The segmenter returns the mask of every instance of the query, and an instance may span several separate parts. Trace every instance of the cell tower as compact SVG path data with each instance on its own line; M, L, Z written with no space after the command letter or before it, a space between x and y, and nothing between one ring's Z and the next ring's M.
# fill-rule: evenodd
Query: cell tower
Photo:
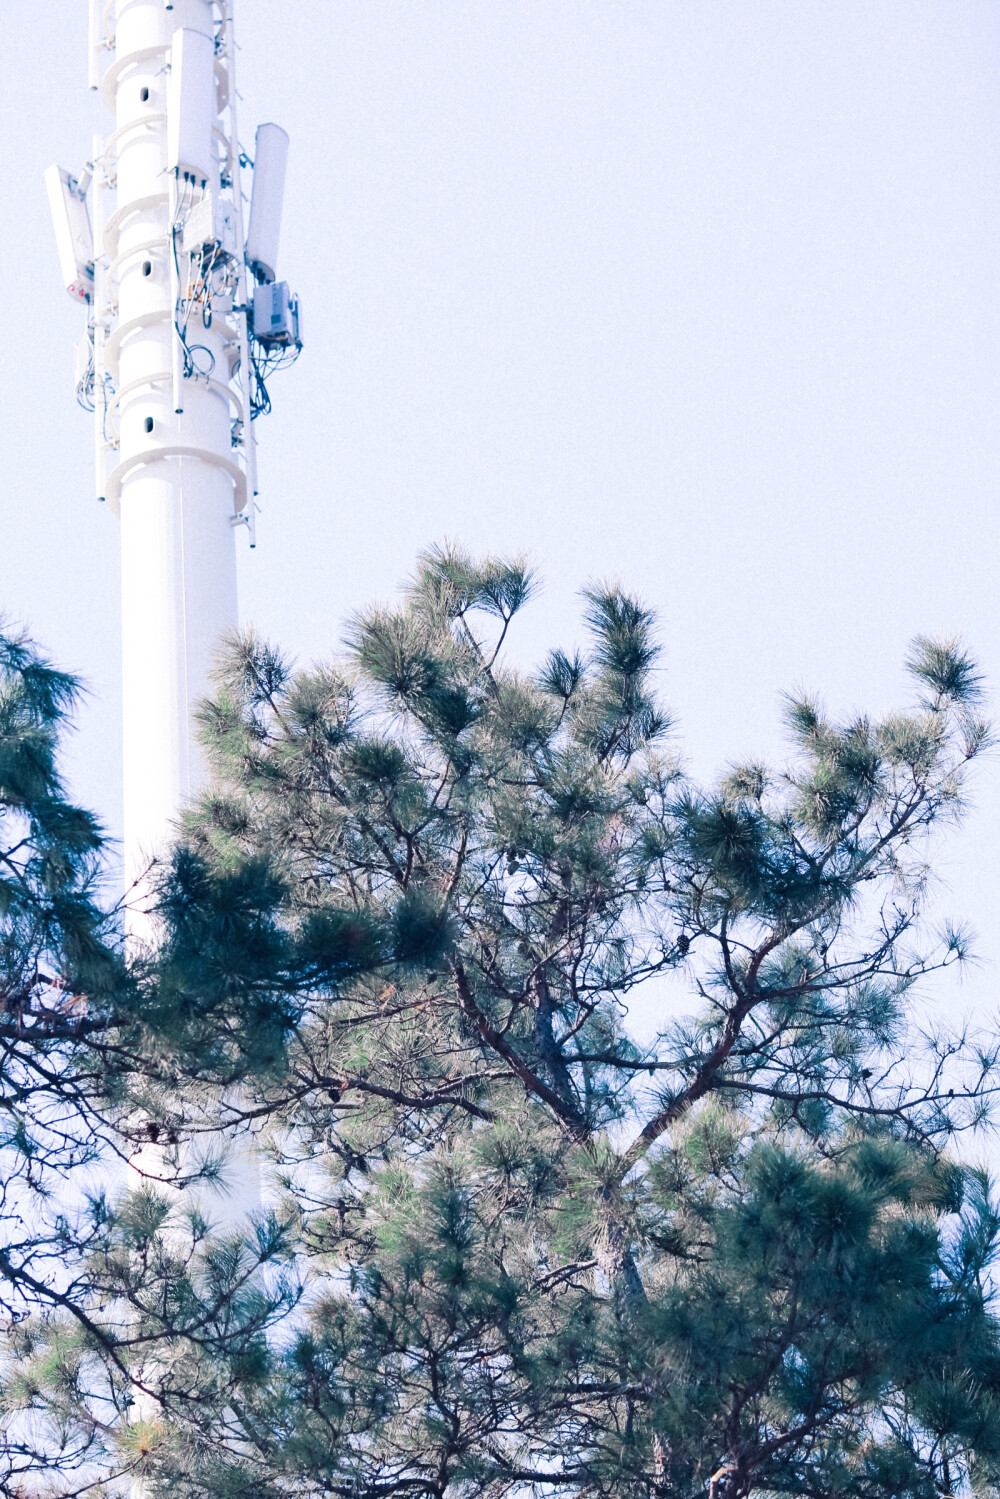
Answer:
M257 494L254 419L269 409L266 381L270 372L294 359L301 348L297 300L275 275L288 139L276 124L258 127L252 164L238 144L232 0L90 0L89 84L115 113L114 129L106 139L94 138L92 158L78 178L55 166L46 175L65 287L86 308L86 330L76 350L77 399L95 414L96 492L119 516L121 532L125 877L132 937L149 936L143 880L185 802L203 786L204 772L192 720L222 635L237 624L236 535L243 529L254 546ZM241 169L254 167L248 227L245 235Z

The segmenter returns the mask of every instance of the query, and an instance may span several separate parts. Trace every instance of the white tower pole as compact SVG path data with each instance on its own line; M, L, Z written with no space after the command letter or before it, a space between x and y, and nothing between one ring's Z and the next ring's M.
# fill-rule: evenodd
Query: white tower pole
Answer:
M94 399L97 498L108 501L120 518L122 574L122 663L126 935L133 947L157 941L149 874L153 860L168 847L183 808L206 784L195 721L223 636L237 625L235 525L246 523L253 546L256 484L253 416L270 408L264 378L295 360L301 348L298 301L275 276L288 137L274 124L259 126L248 240L244 236L237 127L232 0L89 0L88 81L115 114L108 139L94 138L93 159L79 178L55 165L46 172L63 283L74 300L88 307L87 333L77 349L77 394L83 405ZM232 1225L259 1204L259 1176L250 1139L236 1129L229 1163L228 1194L220 1216ZM140 1175L165 1176L163 1151L150 1143L130 1163ZM198 1165L185 1146L184 1167ZM85 206L91 185L92 223Z
M210 689L210 671L222 637L238 624L234 520L253 517L252 427L234 372L247 389L246 316L232 308L246 305L238 147L235 137L231 0L93 0L91 80L97 79L96 51L103 46L113 54L100 87L116 121L95 169L95 413L100 495L119 511L121 532L125 875L131 936L138 941L153 935L145 905L149 863L168 841L181 808L204 784L205 770L193 720L198 702ZM115 192L113 211L105 213L104 192ZM207 249L192 256L203 233Z

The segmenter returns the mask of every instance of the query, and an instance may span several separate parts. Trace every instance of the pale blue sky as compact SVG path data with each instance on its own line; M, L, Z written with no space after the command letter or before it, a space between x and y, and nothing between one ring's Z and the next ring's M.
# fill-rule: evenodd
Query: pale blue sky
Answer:
M296 369L273 381L274 416L260 423L262 510L257 553L241 552L242 612L304 660L331 651L349 611L392 590L421 546L450 535L477 547L531 551L548 585L522 633L525 653L578 638L576 590L587 577L617 573L659 609L665 642L664 687L694 766L707 773L736 755L778 752L777 696L796 682L820 688L833 709L888 708L904 691L900 661L914 632L961 632L1000 682L997 592L1000 372L1000 9L984 0L239 0L241 136L249 149L258 119L280 122L292 138L281 270L303 297L306 350ZM81 317L60 287L41 174L52 159L77 169L109 117L85 86L85 0L12 9L0 66L4 150L2 242L7 289L0 604L92 685L70 760L76 793L119 825L117 532L115 520L91 499L91 423L72 400L73 347ZM981 771L968 830L948 846L949 909L970 917L994 956L1000 833L1000 762ZM997 971L990 961L966 990L991 1006Z

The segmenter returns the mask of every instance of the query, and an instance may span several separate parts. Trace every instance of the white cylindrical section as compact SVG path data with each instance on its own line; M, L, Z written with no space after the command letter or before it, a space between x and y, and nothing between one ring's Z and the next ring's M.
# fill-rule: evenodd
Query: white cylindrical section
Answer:
M126 934L134 949L159 935L148 906L150 861L166 852L186 803L205 787L205 769L197 738L196 708L211 689L210 673L224 635L237 625L234 501L232 418L229 384L239 333L222 309L210 317L205 297L186 304L186 370L181 414L175 410L171 376L172 351L178 346L176 293L190 291L192 265L173 230L205 191L221 189L215 134L220 124L213 37L218 10L209 0L117 0L113 73L116 128L108 174L117 184L117 203L104 237L109 263L109 303L117 301L116 323L106 348L116 392L122 579L122 685ZM229 1164L230 1197L197 1190L184 1199L217 1223L236 1225L259 1203L258 1177L247 1139L237 1139ZM132 1163L136 1172L170 1179L170 1163L152 1147ZM139 1416L154 1420L160 1410L152 1394L143 1393L135 1406ZM148 1391L159 1378L155 1352L142 1372ZM195 1146L181 1143L181 1165L194 1165ZM132 1486L133 1499L148 1499L147 1485L139 1479ZM168 155L182 175L168 171Z
M286 132L276 124L266 123L258 126L256 134L253 178L248 232L246 246L246 258L251 270L264 282L275 281L289 140Z
M168 459L126 484L121 495L123 725L126 876L141 901L143 880L150 859L160 852L184 804L204 786L205 776L194 719L198 701L210 690L210 673L221 637L236 624L236 584L231 483L197 459Z
M197 740L196 706L211 689L210 672L224 634L237 624L233 478L210 457L232 462L231 411L226 391L236 330L220 315L206 328L198 308L188 318L187 343L196 377L183 380L183 414L174 412L170 371L176 341L173 283L187 284L188 264L174 260L167 136L201 179L179 193L178 216L201 194L200 180L219 186L212 132L218 123L211 0L177 0L169 11L161 0L118 0L116 20L116 203L117 327L110 346L120 429L121 494L124 846L129 929L135 941L155 935L143 912L149 863L169 844L184 804L205 786L205 770ZM159 449L176 445L203 450L209 458L156 456ZM188 144L207 140L210 158ZM179 89L173 65L178 58L182 69Z
M205 787L205 770L195 726L199 702L211 689L210 674L223 636L237 625L234 513L232 418L229 377L241 337L221 308L211 316L207 298L187 298L194 268L174 231L205 190L220 190L216 135L220 125L213 38L218 8L209 0L118 0L115 6L114 159L105 162L118 197L100 248L108 258L108 304L118 303L106 353L117 393L118 461L121 538L121 714L123 718L124 844L127 937L134 948L158 938L150 906L149 862L167 851L184 805ZM259 1202L258 1173L245 1137L229 1155L228 1199L212 1192L187 1193L187 1200L213 1222L236 1226ZM186 372L181 413L176 411L171 378L178 287L186 299ZM151 1147L132 1167L169 1180L171 1164ZM159 1410L152 1395L141 1394L135 1413L154 1421ZM160 1379L154 1353L142 1373L148 1390ZM189 1170L198 1150L181 1143L180 1165ZM142 1480L132 1485L132 1499L149 1499Z

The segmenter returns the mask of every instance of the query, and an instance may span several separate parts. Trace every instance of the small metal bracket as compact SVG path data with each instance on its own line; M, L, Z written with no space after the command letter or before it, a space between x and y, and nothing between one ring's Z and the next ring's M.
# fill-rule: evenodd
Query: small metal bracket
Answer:
M243 509L231 516L230 521L235 528L244 525L248 528L250 549L256 549L256 516L260 509L254 500L250 499Z

